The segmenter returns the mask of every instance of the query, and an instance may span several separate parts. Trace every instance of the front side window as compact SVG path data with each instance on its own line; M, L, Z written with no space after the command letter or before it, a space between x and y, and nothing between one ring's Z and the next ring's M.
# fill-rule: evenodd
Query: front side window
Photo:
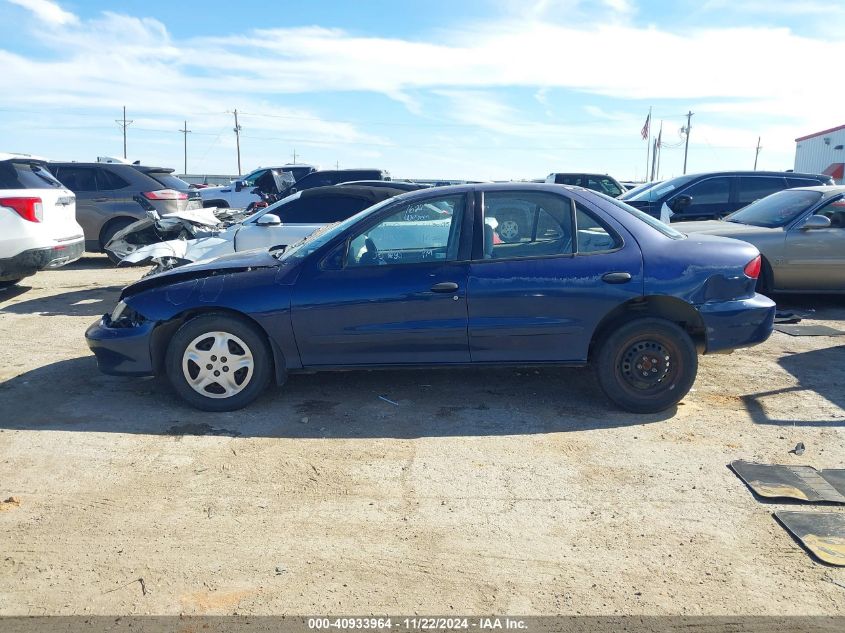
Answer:
M323 196L319 197L303 197L279 208L276 212L283 224L293 223L310 224L327 224L342 221L361 211L369 205L368 201L358 198L339 196Z
M621 189L616 184L613 180L607 177L595 176L589 176L588 179L587 188L604 193L613 197L616 197L622 193Z
M350 240L346 258L346 267L379 266L451 261L457 259L460 231L465 205L465 195L456 195L405 204L389 216Z
M681 192L692 197L692 205L709 204L717 204L728 203L730 196L730 178L724 177L717 178L709 178L693 185Z
M544 192L489 192L484 194L484 242L483 259L505 259L573 254L571 201L567 197Z
M826 204L816 211L813 215L821 215L830 219L831 224L831 228L845 228L845 198L838 198Z

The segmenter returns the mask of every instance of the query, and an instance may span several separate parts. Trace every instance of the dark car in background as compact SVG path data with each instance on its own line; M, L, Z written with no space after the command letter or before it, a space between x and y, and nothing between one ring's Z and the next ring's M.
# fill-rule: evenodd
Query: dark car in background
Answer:
M612 197L619 197L627 188L610 176L605 174L577 173L562 173L556 172L548 175L545 180L546 183L561 184L577 186L603 193Z
M756 248L742 241L710 236L688 237L615 199L583 189L544 184L504 183L425 189L388 199L284 249L254 250L194 263L143 279L125 288L115 309L90 327L85 335L102 372L126 375L167 375L175 391L190 404L209 411L237 410L253 401L271 381L282 384L289 373L339 369L379 369L503 365L595 365L602 390L616 405L634 412L656 412L675 405L689 392L697 373L698 354L722 352L763 342L770 336L776 305L754 291L761 258ZM499 209L522 207L533 215L532 230L515 243L496 240Z
M187 183L173 175L174 169L119 163L49 162L48 168L58 180L76 195L76 217L84 232L86 250L92 252L103 252L105 246L116 233L138 220L148 217L148 212L155 211L161 216L202 207L200 194Z
M353 181L369 181L373 180L382 181L391 181L390 173L387 170L362 168L363 169L322 170L313 172L296 181L283 195L287 195L310 188L325 186L330 186Z
M833 179L828 175L785 172L744 171L727 171L685 175L666 180L657 185L624 198L626 203L666 222L719 219L755 201L778 191L791 188L834 184Z

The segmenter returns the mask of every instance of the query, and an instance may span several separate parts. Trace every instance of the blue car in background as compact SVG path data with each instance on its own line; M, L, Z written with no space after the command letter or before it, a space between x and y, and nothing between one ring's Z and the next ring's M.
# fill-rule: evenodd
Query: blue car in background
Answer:
M604 394L620 407L635 412L655 412L671 407L687 394L697 374L697 354L723 352L764 342L771 333L775 309L773 301L754 292L761 265L758 250L745 242L706 235L686 236L618 200L585 189L553 184L506 183L463 185L410 192L382 202L285 249L249 251L195 263L142 279L124 289L115 310L90 327L85 336L104 373L139 376L166 374L175 391L190 404L207 411L233 411L253 401L271 381L282 384L289 373L301 371L474 365L594 365ZM530 229L516 240L504 240L498 233L498 215L516 208L529 215Z

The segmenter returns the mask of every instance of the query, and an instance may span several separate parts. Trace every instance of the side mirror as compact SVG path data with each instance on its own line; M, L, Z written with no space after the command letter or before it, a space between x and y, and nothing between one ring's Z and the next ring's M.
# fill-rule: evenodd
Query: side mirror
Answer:
M682 194L673 199L668 206L675 212L679 212L688 207L692 204L693 199L690 195Z
M260 217L255 223L260 226L278 226L282 224L280 219L277 215L268 213Z
M234 182L234 187L236 192L240 192L244 187L244 185L243 181L239 180Z
M813 230L830 228L831 222L828 217L821 215L811 215L799 228L802 230Z
M297 192L299 190L294 186L288 189L286 193L287 195L291 195Z

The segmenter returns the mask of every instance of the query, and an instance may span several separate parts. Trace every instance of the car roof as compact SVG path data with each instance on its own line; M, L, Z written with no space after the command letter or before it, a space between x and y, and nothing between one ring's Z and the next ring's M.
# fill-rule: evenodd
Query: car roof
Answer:
M845 192L845 185L820 185L816 186L798 187L787 189L781 191L814 191L822 193L826 197L837 195Z
M49 162L48 159L39 156L21 153L7 152L0 152L0 161L10 160L29 161L45 162Z
M161 167L142 165L119 163L114 163L90 161L54 161L49 161L50 165L65 166L101 167L107 166L112 168L116 167L121 168L130 168L143 172L141 173L152 172L166 172L171 173L175 171L174 169Z
M403 190L386 187L372 187L356 185L344 185L325 186L306 189L300 192L300 199L307 199L334 196L344 196L368 200L379 201L402 194L407 192Z
M730 170L726 171L703 172L683 175L673 177L676 178L685 177L694 178L706 176L708 177L715 176L769 176L798 177L827 178L831 177L823 174L786 171L762 171L740 170Z
M486 192L507 191L543 191L553 193L559 193L561 188L587 195L596 195L596 192L577 186L548 183L539 183L515 181L500 183L472 183L426 188L415 191L403 192L402 200L410 200L437 197L453 194L463 194L476 191Z

